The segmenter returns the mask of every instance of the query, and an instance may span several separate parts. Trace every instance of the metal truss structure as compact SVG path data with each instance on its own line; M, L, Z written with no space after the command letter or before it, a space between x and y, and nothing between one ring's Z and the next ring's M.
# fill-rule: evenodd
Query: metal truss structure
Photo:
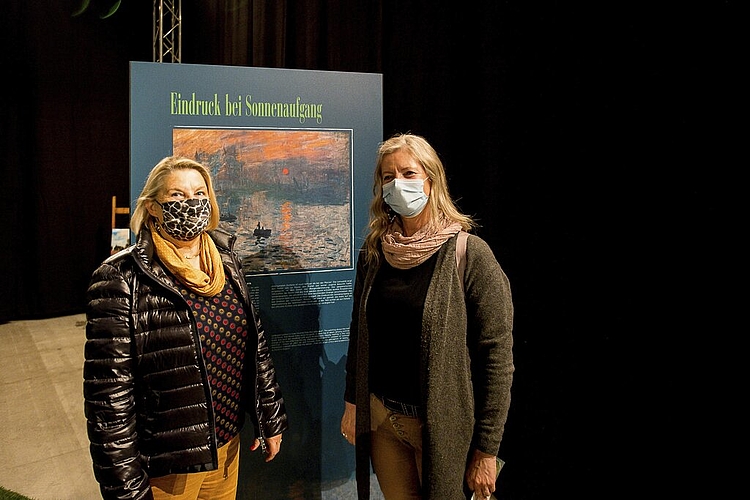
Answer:
M168 62L181 63L181 0L154 0L153 9L153 62Z

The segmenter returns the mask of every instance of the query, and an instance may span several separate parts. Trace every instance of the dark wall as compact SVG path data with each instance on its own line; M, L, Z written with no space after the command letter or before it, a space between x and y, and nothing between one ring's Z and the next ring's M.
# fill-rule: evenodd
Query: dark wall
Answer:
M184 63L233 64L383 73L384 84L384 136L407 130L426 136L443 156L453 192L463 209L482 223L479 233L490 243L511 280L516 308L516 375L511 412L501 453L508 462L499 482L503 499L540 499L564 492L579 498L615 498L641 494L648 479L657 480L650 493L686 486L674 458L693 451L681 431L695 415L694 398L707 384L696 368L714 353L710 342L694 340L721 322L724 285L720 278L731 266L721 255L729 244L724 224L737 185L739 130L739 18L735 2L673 7L599 2L584 6L558 2L466 2L458 7L437 2L367 2L366 6L323 0L312 2L184 2ZM7 96L2 100L3 214L8 230L0 245L3 286L0 321L81 312L89 273L108 254L110 198L128 199L128 60L151 60L151 8L148 2L124 2L119 13L104 21L92 15L71 18L74 2L9 2L1 19Z
M76 18L71 15L80 3L71 1L29 2L4 2L0 28L3 38L3 71L7 89L2 100L2 162L7 191L2 203L7 232L2 241L2 273L8 281L0 307L0 320L51 316L82 311L85 289L94 266L109 254L111 196L126 201L129 197L129 60L151 60L151 9L147 2L126 2L116 16L101 21L92 11ZM146 8L135 12L132 4L140 4Z

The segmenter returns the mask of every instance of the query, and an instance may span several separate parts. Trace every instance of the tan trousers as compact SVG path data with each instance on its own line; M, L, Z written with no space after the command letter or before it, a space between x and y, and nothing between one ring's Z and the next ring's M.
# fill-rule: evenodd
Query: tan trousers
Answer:
M238 480L240 439L239 434L218 450L219 466L217 470L204 472L184 474L174 474L150 479L154 500L235 500Z
M422 422L419 418L406 416L386 409L378 398L371 394L370 399L371 423L371 461L381 489L386 500L421 500L422 458Z

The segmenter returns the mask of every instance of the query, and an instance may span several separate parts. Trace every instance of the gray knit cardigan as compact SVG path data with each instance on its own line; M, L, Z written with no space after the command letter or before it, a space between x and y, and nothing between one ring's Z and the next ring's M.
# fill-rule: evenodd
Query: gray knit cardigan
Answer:
M425 411L425 424L423 428L423 498L435 500L466 499L470 494L464 482L465 469L472 448L494 455L498 453L509 408L514 367L512 349L513 304L508 280L487 243L476 235L470 235L467 242L464 294L459 279L455 257L456 237L449 239L438 252L436 266L426 295L421 341L420 378L421 404ZM369 371L368 329L366 315L368 297L379 265L367 266L362 252L358 261L348 353L345 400L356 405L356 471L358 498L369 499L370 444Z

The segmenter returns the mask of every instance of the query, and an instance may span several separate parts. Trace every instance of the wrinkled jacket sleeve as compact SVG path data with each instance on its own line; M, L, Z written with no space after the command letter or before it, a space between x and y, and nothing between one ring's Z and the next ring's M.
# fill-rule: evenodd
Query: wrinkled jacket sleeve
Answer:
M350 324L348 349L346 365L346 380L344 396L344 400L349 403L356 404L358 358L359 338L359 327L361 302L364 289L364 283L366 274L365 255L361 250L357 264L356 274L353 292L353 301L352 316Z
M472 354L472 382L474 386L475 408L475 430L472 446L494 456L498 452L509 410L513 377L515 369L513 358L513 321L514 311L509 281L486 242L473 236L468 240L466 286L466 299Z
M95 477L100 484L103 499L135 499L152 498L148 478L140 463L136 425L134 382L134 361L131 348L131 336L130 313L132 297L130 287L121 272L112 265L104 263L94 272L87 294L87 317L83 387L85 416Z
M251 305L253 317L258 334L257 371L257 388L258 394L257 407L260 419L261 432L263 437L274 436L283 432L288 428L287 415L283 396L276 375L265 333L259 316Z

